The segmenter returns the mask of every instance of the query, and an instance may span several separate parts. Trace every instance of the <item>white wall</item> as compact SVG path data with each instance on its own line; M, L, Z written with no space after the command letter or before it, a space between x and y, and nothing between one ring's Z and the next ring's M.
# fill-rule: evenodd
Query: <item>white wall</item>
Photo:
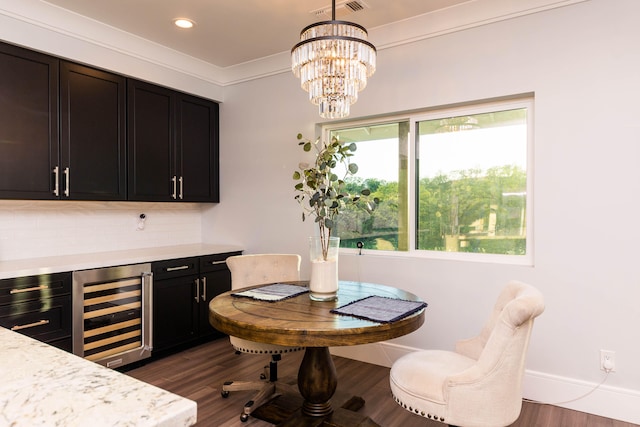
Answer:
M471 336L478 331L501 287L510 279L524 280L542 289L548 307L535 326L528 358L525 397L554 402L569 400L593 389L604 377L598 366L599 349L616 350L617 369L595 393L565 406L640 424L640 363L640 343L634 329L640 322L640 286L634 263L639 231L634 227L640 183L636 95L639 91L640 33L635 21L640 12L638 0L594 0L380 50L379 68L351 112L357 118L523 93L535 92L535 138L534 215L535 265L531 267L373 255L341 255L341 278L395 285L416 293L429 302L426 324L417 332L386 345L351 352L352 356L387 364L409 348L451 348L456 338ZM152 63L117 50L117 45L96 47L76 37L53 34L17 21L23 8L43 2L0 0L0 6L15 8L15 14L0 14L0 38L223 101L221 108L221 204L198 205L0 201L0 260L90 251L202 242L240 244L249 252L295 252L307 255L306 237L313 233L313 224L300 222L301 211L294 200L292 172L304 157L294 138L299 131L312 138L320 118L293 76L288 72L223 88L166 66L170 61ZM135 216L144 210L149 216L147 233L134 231ZM35 14L34 23L49 16ZM303 262L303 276L309 271Z
M595 0L479 27L379 51L379 67L351 114L356 118L530 92L535 92L535 134L534 217L535 265L531 267L372 255L341 255L341 278L377 282L401 287L422 296L429 304L426 323L418 332L394 341L403 348L451 348L455 339L476 334L502 286L512 278L535 284L545 294L547 309L536 323L527 360L526 397L554 402L570 400L594 388L604 377L599 368L599 349L616 350L617 370L595 394L564 406L640 423L637 406L640 401L640 342L635 331L640 323L640 286L636 266L640 231L634 225L640 187L637 95L640 91L640 67L639 30L640 3L635 0ZM205 237L238 243L253 253L267 251L306 253L306 237L313 232L312 224L300 222L300 210L293 198L291 173L304 157L294 138L299 131L312 138L319 117L291 74L283 74L228 87L221 110L222 204L206 210L204 224ZM376 351L391 359L397 347L382 348L355 356L365 358Z
M57 201L22 201L0 200L0 261L97 252L110 251L200 243L202 239L202 205L192 203L83 202ZM138 219L141 212L146 215L144 230L137 230Z

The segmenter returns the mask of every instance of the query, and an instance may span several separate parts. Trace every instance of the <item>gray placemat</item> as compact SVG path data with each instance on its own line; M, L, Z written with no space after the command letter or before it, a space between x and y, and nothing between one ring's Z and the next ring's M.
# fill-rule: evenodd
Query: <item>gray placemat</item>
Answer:
M252 298L253 299L272 302L280 301L289 298L308 292L308 288L300 286L280 283L276 283L261 287L247 290L235 293L231 296Z
M381 323L388 323L399 320L427 307L427 303L420 301L413 301L377 296L369 296L337 308L331 310L332 313L349 316Z

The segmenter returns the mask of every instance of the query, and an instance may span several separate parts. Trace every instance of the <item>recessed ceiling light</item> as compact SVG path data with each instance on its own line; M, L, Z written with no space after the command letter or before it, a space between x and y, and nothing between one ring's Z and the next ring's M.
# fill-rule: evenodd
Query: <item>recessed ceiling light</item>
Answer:
M195 24L195 22L189 19L185 18L177 18L173 20L174 24L178 27L188 29L188 28L192 28Z

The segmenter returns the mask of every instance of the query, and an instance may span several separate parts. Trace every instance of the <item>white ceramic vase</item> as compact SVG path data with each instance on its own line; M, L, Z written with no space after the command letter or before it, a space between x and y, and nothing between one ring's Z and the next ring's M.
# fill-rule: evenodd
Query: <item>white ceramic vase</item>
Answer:
M318 236L310 237L310 248L311 274L309 286L310 292L310 299L318 301L330 301L337 299L338 283L338 258L340 239L339 237L330 237L323 250L322 239ZM326 250L326 260L324 255Z

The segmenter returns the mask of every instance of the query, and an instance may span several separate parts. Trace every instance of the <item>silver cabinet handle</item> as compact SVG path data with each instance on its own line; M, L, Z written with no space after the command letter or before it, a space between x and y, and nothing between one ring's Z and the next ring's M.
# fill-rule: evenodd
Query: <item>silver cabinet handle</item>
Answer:
M199 279L195 279L195 287L196 291L195 300L197 302L199 302L199 297L200 299L199 292L199 287L200 289L199 283Z
M65 184L64 195L67 197L69 197L69 188L70 176L70 171L68 167L67 166L64 170L65 180Z
M202 280L202 296L201 294L202 301L206 301L206 277L203 277Z
M44 319L39 321L27 324L21 325L16 325L12 327L11 328L12 331L16 331L30 328L45 325L49 323L51 321Z
M183 178L181 175L179 178L179 197L182 201L183 197Z
M16 294L40 290L48 289L50 287L47 285L39 285L39 286L27 288L19 289L12 289L10 290L10 294Z
M54 180L54 188L53 193L55 196L59 196L59 167L57 166L53 168Z
M223 261L213 261L209 264L214 265L226 264L226 260L221 260Z
M164 270L167 272L177 271L182 270L188 269L191 267L188 265L181 265L183 266L172 267L168 267Z
M175 174L171 179L171 180L173 187L173 191L171 195L171 196L175 201L177 192L176 184L177 185L176 178Z

